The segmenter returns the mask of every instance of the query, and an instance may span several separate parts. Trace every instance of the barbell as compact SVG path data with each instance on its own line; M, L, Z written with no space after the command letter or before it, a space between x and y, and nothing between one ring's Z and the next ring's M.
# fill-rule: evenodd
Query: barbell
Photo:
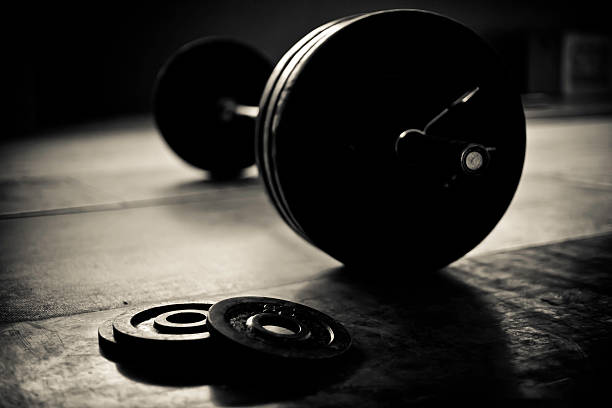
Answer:
M183 46L160 71L154 93L154 116L158 128L170 147L188 163L211 172L215 178L230 178L256 162L268 195L284 221L301 237L347 265L359 267L408 266L416 270L442 267L464 255L485 238L505 213L519 184L525 153L525 121L521 100L507 71L496 52L475 33L458 22L438 14L417 10L387 10L345 17L320 26L298 41L273 68L266 58L247 45L229 39L205 38Z

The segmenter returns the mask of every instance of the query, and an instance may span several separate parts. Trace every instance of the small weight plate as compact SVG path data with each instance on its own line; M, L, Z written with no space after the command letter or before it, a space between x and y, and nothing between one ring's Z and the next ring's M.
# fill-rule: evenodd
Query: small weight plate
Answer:
M112 339L122 353L133 352L143 355L149 353L163 352L176 353L196 353L202 355L210 341L210 335L206 323L208 313L211 303L170 303L151 307L134 309L123 313L112 320L112 338L108 334L108 322L103 323L99 330L99 337L101 348L103 343L107 347L113 343Z
M119 346L114 337L113 330L113 319L109 319L104 322L99 326L98 331L98 337L99 347L102 354L109 359L114 361L120 359L121 355L121 350Z
M232 114L226 110L227 103L257 106L272 67L268 60L251 47L232 40L216 38L206 38L189 43L181 48L159 72L154 93L153 110L158 129L170 147L183 159L194 166L207 170L219 177L236 175L240 170L255 163L254 143L255 119Z
M338 322L326 314L304 305L284 300L265 297L238 297L222 300L211 307L207 324L214 337L226 339L232 344L266 355L307 361L322 360L338 356L347 351L351 344L351 338L347 330Z

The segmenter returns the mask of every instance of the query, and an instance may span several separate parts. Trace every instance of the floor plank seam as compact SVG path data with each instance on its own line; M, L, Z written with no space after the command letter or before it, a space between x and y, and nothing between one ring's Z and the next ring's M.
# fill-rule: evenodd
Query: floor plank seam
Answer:
M0 220L14 219L74 214L111 211L116 211L128 209L145 208L173 205L179 205L211 200L210 194L216 192L208 192L184 195L170 196L159 198L117 202L82 206L59 208L11 213L0 214ZM249 199L250 197L244 196L239 197L229 197L213 199L218 202ZM230 190L241 190L245 187L237 187Z

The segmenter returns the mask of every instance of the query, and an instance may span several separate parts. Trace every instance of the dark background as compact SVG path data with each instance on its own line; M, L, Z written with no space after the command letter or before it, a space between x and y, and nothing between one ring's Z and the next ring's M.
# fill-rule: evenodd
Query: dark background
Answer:
M138 1L35 2L25 1L4 9L9 29L6 37L5 64L9 68L3 79L3 89L8 89L9 104L8 129L2 137L12 137L78 122L137 113L149 113L151 92L156 73L167 58L182 44L202 36L213 35L233 37L245 41L258 48L273 61L278 60L291 45L312 29L330 20L360 12L392 8L419 8L439 12L462 22L477 31L497 49L511 68L522 93L542 92L552 95L561 94L559 69L560 47L563 36L569 32L610 34L609 16L602 5L593 1L558 2L549 0L529 1L525 0L415 1L384 0L300 1L269 0L265 1L185 1L158 2Z

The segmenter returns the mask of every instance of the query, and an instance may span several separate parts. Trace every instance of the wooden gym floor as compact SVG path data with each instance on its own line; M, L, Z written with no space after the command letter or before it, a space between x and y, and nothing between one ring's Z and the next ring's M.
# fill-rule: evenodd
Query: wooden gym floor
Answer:
M0 211L0 406L223 406L271 404L290 405L433 405L444 399L509 403L527 400L566 406L607 395L612 359L612 117L529 119L526 167L518 192L507 214L488 238L468 255L445 269L424 275L410 269L357 274L302 241L277 216L251 168L248 178L228 183L211 182L200 172L180 162L159 138L149 117L121 120L70 128L0 145ZM335 371L296 379L284 387L221 383L208 376L183 383L137 373L100 357L97 344L97 325L128 307L173 300L214 299L243 294L268 295L301 302L331 314L346 325L354 337L354 348ZM242 366L228 355L228 363L257 374L257 367Z

